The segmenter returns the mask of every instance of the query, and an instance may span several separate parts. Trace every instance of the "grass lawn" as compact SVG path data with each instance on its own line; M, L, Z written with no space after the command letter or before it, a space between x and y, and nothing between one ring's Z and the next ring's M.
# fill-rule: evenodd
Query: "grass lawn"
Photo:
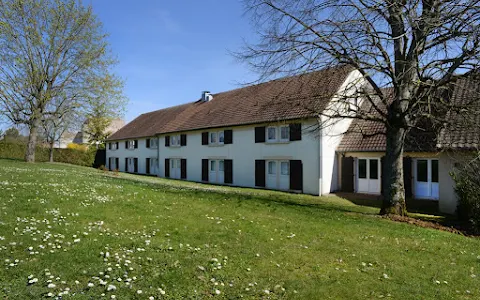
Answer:
M403 299L480 299L480 240L391 221L376 216L378 209L358 206L338 197L318 197L257 190L220 187L125 174L114 175L97 170L60 164L26 164L18 161L0 160L0 297L10 299L36 299L61 295L61 299L137 299L222 298L375 299L380 298Z

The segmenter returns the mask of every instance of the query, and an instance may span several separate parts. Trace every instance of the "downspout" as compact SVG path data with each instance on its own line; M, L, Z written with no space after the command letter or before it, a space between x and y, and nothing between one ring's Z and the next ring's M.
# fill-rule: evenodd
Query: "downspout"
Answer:
M160 177L160 140L158 135L155 136L155 137L157 140L157 172L156 176L159 177Z
M319 195L320 197L323 193L323 152L323 145L322 147L323 139L323 131L322 126L319 125L319 170ZM320 120L322 117L323 116L320 116ZM322 123L321 119L320 122Z

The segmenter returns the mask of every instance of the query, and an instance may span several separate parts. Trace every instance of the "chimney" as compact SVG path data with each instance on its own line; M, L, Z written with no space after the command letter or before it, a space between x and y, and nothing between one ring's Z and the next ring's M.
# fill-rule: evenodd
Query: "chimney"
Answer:
M208 91L203 91L202 94L201 100L207 102L213 99L213 95L210 95L212 94Z

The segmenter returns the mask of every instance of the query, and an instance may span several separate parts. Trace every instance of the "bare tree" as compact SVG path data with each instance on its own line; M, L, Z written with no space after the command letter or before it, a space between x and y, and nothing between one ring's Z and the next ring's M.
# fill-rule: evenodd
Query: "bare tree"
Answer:
M446 110L458 109L444 97L457 77L456 74L479 68L480 19L480 1L476 0L300 0L245 0L246 13L251 16L260 38L256 44L249 44L237 54L238 58L249 63L252 68L261 73L261 79L272 76L297 74L342 64L346 64L359 71L366 83L361 92L361 98L368 102L352 106L351 97L345 97L343 108L317 113L325 115L328 119L357 118L382 124L385 130L379 134L386 134L386 150L383 187L384 197L381 214L406 214L402 156L407 135L412 129L421 131L446 125ZM385 87L390 87L391 93L385 91Z
M71 0L0 0L0 83L0 110L12 123L26 125L29 129L29 137L25 158L29 163L35 160L35 146L38 132L43 120L62 119L62 110L58 107L70 107L78 113L87 112L92 104L98 99L107 99L113 102L117 101L120 108L124 103L122 94L123 82L110 73L116 61L109 52L106 36L102 31L101 24L93 13L91 7L84 7L80 1Z

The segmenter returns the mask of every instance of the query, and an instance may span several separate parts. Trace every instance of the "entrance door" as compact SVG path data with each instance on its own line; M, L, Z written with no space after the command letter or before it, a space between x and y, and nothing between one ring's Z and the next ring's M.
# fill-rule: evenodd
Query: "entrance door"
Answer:
M380 163L378 158L359 158L357 165L357 192L359 193L376 194L380 194L381 190L380 175Z
M179 179L180 179L181 173L181 164L180 159L170 159L170 178Z
M438 159L417 159L415 165L415 198L422 199L433 199L437 200L439 198L438 169Z
M290 189L290 165L289 161L275 160L267 161L266 180L266 187L271 189L288 190Z
M210 160L209 163L209 182L216 183L224 183L224 160Z

